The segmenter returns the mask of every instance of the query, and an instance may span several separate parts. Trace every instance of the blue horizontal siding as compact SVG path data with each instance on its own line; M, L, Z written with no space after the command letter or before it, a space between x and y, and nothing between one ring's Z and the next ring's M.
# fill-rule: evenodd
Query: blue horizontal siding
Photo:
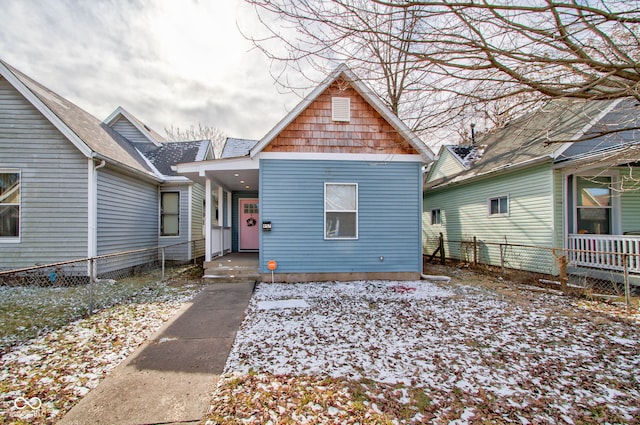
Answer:
M261 220L272 221L272 231L261 233L261 272L267 272L266 262L271 259L278 261L278 273L386 272L419 272L421 268L421 241L420 218L421 209L420 174L421 164L412 162L384 163L359 161L261 160L261 181L260 186ZM324 240L324 182L358 183L359 225L358 240Z

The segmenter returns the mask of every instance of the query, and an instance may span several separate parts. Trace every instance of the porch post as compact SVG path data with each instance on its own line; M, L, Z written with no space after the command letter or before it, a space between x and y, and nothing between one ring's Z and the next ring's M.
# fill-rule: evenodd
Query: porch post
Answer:
M232 227L232 193L228 191L227 196L227 219L228 227Z
M205 176L205 197L206 201L205 206L205 261L210 262L212 259L212 249L211 245L212 243L211 239L212 235L212 207L213 209L212 201L211 180L209 176Z
M224 191L221 185L218 188L218 224L221 233L220 238L220 256L224 255L224 249L225 243L224 238L225 234L224 227L224 222L225 224L224 217L225 212L224 209Z

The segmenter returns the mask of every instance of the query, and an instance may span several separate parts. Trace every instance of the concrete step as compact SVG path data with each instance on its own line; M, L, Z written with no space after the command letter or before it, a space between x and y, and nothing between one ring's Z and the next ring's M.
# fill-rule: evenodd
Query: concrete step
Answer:
M260 279L260 274L256 268L237 268L215 267L213 268L209 268L204 270L203 280L208 283L223 282L254 282Z
M257 281L260 277L258 266L258 262L256 254L234 254L217 258L209 262L205 262L203 266L204 270L203 280L208 283L241 282L248 282L252 283Z

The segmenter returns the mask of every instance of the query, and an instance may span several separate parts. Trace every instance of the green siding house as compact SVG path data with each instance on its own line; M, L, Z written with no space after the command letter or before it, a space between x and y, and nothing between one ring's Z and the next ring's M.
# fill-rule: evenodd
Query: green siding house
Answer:
M569 265L614 270L622 268L620 261L613 256L603 257L581 255L581 251L596 251L640 253L640 154L640 131L636 129L640 123L637 102L632 99L609 101L554 100L535 112L520 118L469 146L443 146L425 178L423 202L423 238L426 253L430 253L441 232L447 241L467 241L478 238L477 255L483 263L501 266L500 251L490 243L569 249ZM550 251L523 250L509 266L537 272L558 274L557 266ZM469 253L449 243L444 249L453 256L469 260ZM640 273L639 257L633 257L630 265L633 272Z

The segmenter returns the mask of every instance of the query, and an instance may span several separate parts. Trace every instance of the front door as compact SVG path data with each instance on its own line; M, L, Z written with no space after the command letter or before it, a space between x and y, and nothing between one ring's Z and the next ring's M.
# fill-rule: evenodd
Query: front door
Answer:
M239 199L239 250L244 251L257 251L259 248L259 199Z

